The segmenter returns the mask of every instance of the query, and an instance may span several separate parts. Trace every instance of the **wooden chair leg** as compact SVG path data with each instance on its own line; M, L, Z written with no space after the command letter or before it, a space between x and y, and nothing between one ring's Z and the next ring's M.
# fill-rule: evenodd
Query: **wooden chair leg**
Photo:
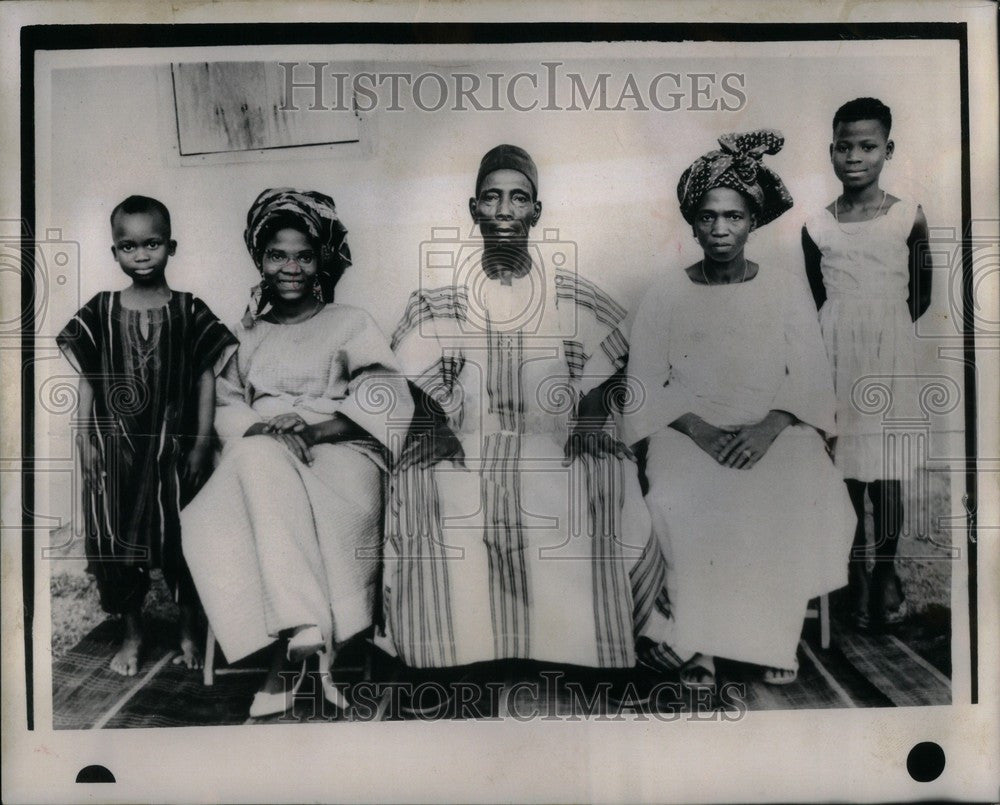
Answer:
M205 654L203 672L203 685L210 686L214 684L214 668L216 648L216 640L210 624L207 629Z
M824 594L820 596L819 605L820 630L821 640L821 648L828 649L830 645L830 622L829 599L828 594Z
M374 646L371 640L365 640L365 654L363 674L363 679L366 683L372 681L373 669L373 658Z

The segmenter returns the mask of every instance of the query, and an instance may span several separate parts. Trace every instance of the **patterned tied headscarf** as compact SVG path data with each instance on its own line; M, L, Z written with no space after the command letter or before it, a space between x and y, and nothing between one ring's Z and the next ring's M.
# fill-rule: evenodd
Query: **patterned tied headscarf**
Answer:
M793 200L779 176L761 162L763 154L776 154L783 147L784 137L778 130L760 130L755 132L726 134L717 139L722 149L710 152L696 160L681 176L677 190L682 214L691 225L702 198L708 191L720 187L736 190L753 200L757 227L770 222L792 207Z
M343 273L352 264L350 250L346 240L347 230L340 221L333 198L317 191L301 191L290 188L272 188L261 192L248 211L244 240L257 268L262 273L263 253L267 246L265 239L274 235L269 225L277 219L295 218L304 226L310 239L319 245L318 265L314 293L323 302L333 302L335 286ZM243 318L244 326L249 327L270 308L267 290L262 282L251 289L251 298Z

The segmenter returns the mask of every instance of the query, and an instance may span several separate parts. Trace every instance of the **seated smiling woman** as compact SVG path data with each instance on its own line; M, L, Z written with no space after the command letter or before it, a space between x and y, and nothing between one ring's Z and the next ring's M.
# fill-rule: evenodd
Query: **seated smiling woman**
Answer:
M262 192L248 213L245 241L262 278L242 323L233 329L240 346L219 379L216 428L225 445L221 462L207 485L183 513L183 549L211 625L228 660L232 663L275 642L274 665L249 710L254 718L290 709L309 657L319 653L324 696L339 707L346 704L328 674L334 646L371 625L381 536L382 477L390 457L389 416L393 427L407 428L413 403L386 339L365 311L333 302L333 289L351 258L333 200L321 193L276 189ZM302 669L290 690L282 675Z
M629 380L645 403L624 418L629 443L648 438L647 475L650 485L646 500L669 562L668 587L675 620L674 651L691 659L681 670L681 682L694 688L715 685L714 655L763 666L765 683L786 684L796 679L798 641L808 600L846 584L844 561L853 537L854 515L841 478L828 455L821 435L834 432L835 398L816 316L798 266L748 261L743 249L751 232L791 208L792 200L779 177L760 162L764 153L777 153L784 140L778 132L767 131L720 137L721 148L698 159L683 173L678 188L681 209L703 251L703 258L685 268L662 272L642 299L633 328Z

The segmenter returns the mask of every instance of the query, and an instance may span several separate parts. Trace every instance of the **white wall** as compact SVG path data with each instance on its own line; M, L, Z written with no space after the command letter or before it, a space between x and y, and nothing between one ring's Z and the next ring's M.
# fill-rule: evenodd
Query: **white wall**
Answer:
M170 285L199 294L225 322L237 320L257 276L241 239L248 205L263 188L281 185L318 189L333 196L347 228L355 262L338 289L338 299L367 308L389 334L418 278L420 245L435 227L458 226L472 233L467 208L480 156L499 141L523 145L538 162L544 225L577 244L580 272L602 284L630 310L657 272L676 270L701 256L678 210L675 189L680 173L695 157L715 147L718 134L761 127L779 128L787 137L784 151L766 160L784 178L795 200L795 208L753 236L747 254L764 265L800 266L799 228L808 214L828 203L840 190L828 161L831 117L839 104L859 95L877 95L893 109L896 155L883 172L883 186L894 194L920 200L932 226L960 226L960 147L957 44L945 42L734 45L736 56L693 56L691 46L665 44L653 50L661 56L626 60L630 47L621 47L622 59L565 59L565 72L637 74L641 86L659 71L744 72L748 102L742 112L467 112L376 111L370 114L375 150L372 156L281 161L184 167L171 164L158 80L167 65L133 64L52 70L50 109L40 110L42 122L51 114L51 126L39 126L38 230L55 227L80 244L81 299L56 289L47 314L62 323L94 292L126 284L111 256L108 216L115 203L133 192L155 196L170 207L178 250L167 271ZM410 47L405 61L353 63L344 70L507 72L538 68L538 61L510 61L511 48L487 49L479 61L420 60L422 51ZM928 325L955 334L947 292L947 266L940 266ZM927 340L923 358L929 370L961 371L935 361L936 342ZM552 59L559 49L524 47L522 52ZM53 421L44 429L58 441L66 424ZM69 369L49 360L51 371Z

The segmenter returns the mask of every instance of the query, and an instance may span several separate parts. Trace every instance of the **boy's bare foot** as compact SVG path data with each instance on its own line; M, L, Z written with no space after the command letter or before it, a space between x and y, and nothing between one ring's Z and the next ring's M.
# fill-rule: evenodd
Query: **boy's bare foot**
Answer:
M123 617L124 629L125 633L122 645L110 661L110 668L117 673L124 676L135 676L138 670L142 645L142 639L141 616L137 613L126 613Z
M201 652L194 640L189 636L181 636L179 643L181 653L172 659L172 663L176 665L183 663L188 669L197 670L203 668L203 657Z
M179 643L181 653L172 660L172 664L184 664L188 669L197 670L203 667L203 656L198 646L194 632L195 611L193 607L181 606L180 637Z

